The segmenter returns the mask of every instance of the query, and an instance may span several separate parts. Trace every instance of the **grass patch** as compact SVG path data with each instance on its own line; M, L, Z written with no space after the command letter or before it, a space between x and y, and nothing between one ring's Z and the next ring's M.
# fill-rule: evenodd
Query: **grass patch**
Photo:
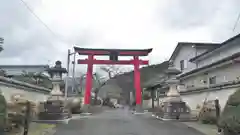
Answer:
M29 127L29 130L28 135L43 135L43 133L47 131L47 132L51 132L50 133L46 135L53 135L55 133L54 128L57 126L54 124L43 124L35 123L31 123ZM7 133L7 135L23 135L23 128L19 129L18 130Z
M54 124L37 124L32 127L30 125L29 135L42 135L43 132L46 131L50 130L56 127L56 125Z
M57 125L54 124L38 124L39 129L53 128Z

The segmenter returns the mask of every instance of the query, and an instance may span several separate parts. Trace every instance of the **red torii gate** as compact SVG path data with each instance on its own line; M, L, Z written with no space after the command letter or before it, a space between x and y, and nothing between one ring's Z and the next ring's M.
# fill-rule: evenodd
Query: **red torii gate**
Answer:
M142 65L148 65L148 60L141 60L140 61L139 56L148 56L148 54L153 50L151 49L137 49L139 50L133 49L98 49L84 48L74 47L75 52L79 53L79 55L86 55L89 57L86 59L80 59L78 60L78 64L86 64L88 65L87 70L86 81L86 85L84 99L84 105L87 109L90 103L92 84L92 80L93 64L97 64L114 65L134 65L134 84L136 92L135 94L136 96L136 105L140 108L142 104L142 97L140 79L140 73L139 66ZM110 60L97 60L93 57L96 56L110 56ZM118 56L133 56L133 60L118 60Z

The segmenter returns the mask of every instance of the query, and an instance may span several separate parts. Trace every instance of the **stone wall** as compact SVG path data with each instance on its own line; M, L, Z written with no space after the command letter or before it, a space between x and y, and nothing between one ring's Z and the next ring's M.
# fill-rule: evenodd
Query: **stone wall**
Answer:
M48 89L34 85L19 81L3 77L0 76L0 89L5 97L7 101L9 101L12 95L17 94L21 94L28 100L30 100L36 102L42 101L46 100L48 96L50 91L52 90Z
M223 108L224 108L229 96L235 92L238 88L226 88L226 89L214 91L198 93L195 93L183 95L181 96L184 102L185 101L187 104L191 109L192 110L196 110L197 105L201 105L202 107L203 102L205 99L208 100L212 100L219 99L220 107L221 105L221 110L223 110Z
M207 89L204 91L191 92L187 93L183 93L181 94L182 100L186 102L189 107L194 111L197 110L197 105L202 105L204 100L212 100L219 99L219 101L221 108L221 112L223 109L224 108L229 96L234 93L238 88L239 90L239 85L236 85L236 86L221 88L223 89L210 90L212 89ZM151 99L149 100L144 100L143 103L143 108L145 109L150 108L152 107L152 103ZM161 103L164 99L166 97L160 97L159 102ZM157 106L157 101L155 101L155 106Z

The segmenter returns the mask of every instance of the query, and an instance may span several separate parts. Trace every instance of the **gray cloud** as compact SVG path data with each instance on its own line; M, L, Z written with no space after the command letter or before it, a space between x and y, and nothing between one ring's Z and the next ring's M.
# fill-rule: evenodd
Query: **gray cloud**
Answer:
M71 35L64 35L64 31L61 30L61 23L58 30L62 33L53 34L46 29L26 8L19 0L3 0L0 5L0 37L5 37L4 50L0 54L0 64L47 64L49 60L53 63L58 59L62 60L64 65L66 58L67 49L75 45L83 47L91 45L96 47L101 39L102 39L101 30L105 28L112 28L104 25L98 25L103 28L96 30L100 34L95 35L95 27L91 29L87 27L83 29L84 26L72 26L70 30ZM195 28L201 27L205 27L213 36L217 40L221 39L222 41L232 35L232 28L239 12L240 0L170 0L166 0L168 4L165 8L155 14L156 18L158 17L160 22L165 26L159 26L167 29L164 30L176 33L182 31L189 30L194 31ZM134 38L145 43L143 39L141 39L141 33L139 37L134 34L137 29L133 29L129 28L129 32L132 33L131 37L125 39L123 43L127 42L131 42ZM41 0L25 0L33 9L41 4ZM114 43L115 40L111 41L104 41L100 42L101 45L105 45L109 42L114 45L106 46L120 47L121 42ZM120 28L109 32L116 32L115 35L118 36L124 35ZM101 22L101 18L95 17L98 19L93 19L96 23L96 28L98 28L97 22L99 18L100 24L105 22ZM236 33L240 31L240 23L235 32ZM115 38L109 34L107 39ZM157 33L148 33L156 37ZM58 23L56 20L51 23ZM175 36L168 39L172 40L171 38L177 38ZM116 34L119 30L120 34ZM148 39L145 44L148 44ZM84 22L86 20L79 20ZM134 49L137 46L133 46ZM90 21L88 20L91 24L91 18Z
M227 0L229 1L221 0L171 0L173 1L169 1L163 12L160 14L163 20L160 20L165 22L165 25L174 29L180 29L193 28L200 27L211 24L215 19L221 18L221 21L226 21L231 24L232 20L235 16L236 19L236 14L240 12L239 9L240 1L238 0ZM228 14L223 14L227 12ZM221 14L220 16L218 15Z
M0 28L0 35L5 38L4 46L4 50L1 54L1 58L4 60L9 59L8 63L11 63L11 59L18 59L18 58L22 59L21 63L28 63L30 58L32 58L36 55L43 53L39 49L42 46L48 47L48 49L51 49L51 46L49 42L50 41L48 35L50 35L45 33L39 25L36 20L28 10L23 5L20 1L10 1L6 0L0 4L0 14L1 18L0 23L1 21ZM35 3L30 4L33 5L37 3ZM45 51L49 51L46 48ZM1 64L7 64L5 62Z
M219 6L219 1L222 1L220 0L183 0L171 0L165 8L165 10L166 11L162 12L164 19L163 21L165 21L166 25L173 28L184 29L191 27L195 27L208 24L214 17L216 13Z
M58 35L53 35L56 33L52 33L45 28L30 12L23 4L20 0L6 0L0 4L0 36L4 38L4 51L0 53L1 58L0 60L0 64L47 64L50 60L53 64L55 60L59 59L65 62L67 49L72 47L74 45L71 43L76 43L82 46L88 44L88 40L91 38L90 33L87 33L87 30L76 35L71 37L71 42L65 41L64 38ZM38 0L31 1L27 1L28 5L33 9L40 4ZM65 49L66 51L63 53L60 51Z

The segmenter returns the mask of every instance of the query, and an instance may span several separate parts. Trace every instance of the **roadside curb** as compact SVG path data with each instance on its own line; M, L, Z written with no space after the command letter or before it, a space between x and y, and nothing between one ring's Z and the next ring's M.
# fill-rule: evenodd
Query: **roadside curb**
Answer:
M155 118L163 121L167 121L180 122L193 122L197 120L195 119L182 119L178 120L174 119L168 119L160 117L152 113L152 117L156 117Z
M72 119L70 118L62 120L34 120L31 122L35 123L39 123L42 124L40 123L45 124L68 124L68 122Z

